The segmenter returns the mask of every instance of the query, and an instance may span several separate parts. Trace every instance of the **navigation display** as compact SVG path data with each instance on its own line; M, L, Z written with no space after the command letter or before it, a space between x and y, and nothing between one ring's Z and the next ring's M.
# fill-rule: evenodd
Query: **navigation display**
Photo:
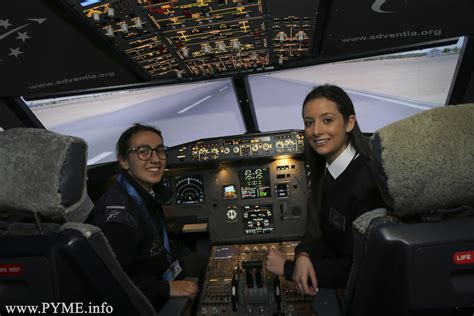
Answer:
M256 168L252 169L248 169L240 170L239 173L240 184L241 198L244 199L262 198L271 197L270 181L269 170L266 168Z
M273 232L273 216L272 212L271 205L264 205L260 206L256 205L257 206L245 206L243 212L243 219L244 233L248 235L265 234Z
M197 204L201 204L205 202L204 189L203 181L201 176L179 176L175 177L176 189L176 202L178 205Z

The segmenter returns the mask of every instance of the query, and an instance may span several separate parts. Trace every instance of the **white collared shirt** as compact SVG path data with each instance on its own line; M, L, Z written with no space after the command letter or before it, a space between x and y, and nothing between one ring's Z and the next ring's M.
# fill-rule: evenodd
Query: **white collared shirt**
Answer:
M343 152L330 164L326 162L326 167L334 179L335 179L340 175L341 175L351 162L353 159L357 158L359 154L358 154L353 146L349 143L349 144Z

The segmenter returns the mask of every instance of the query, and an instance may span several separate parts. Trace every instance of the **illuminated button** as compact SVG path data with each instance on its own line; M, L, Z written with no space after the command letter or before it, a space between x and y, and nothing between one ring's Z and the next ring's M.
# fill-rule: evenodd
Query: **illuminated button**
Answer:
M95 22L99 22L100 20L100 13L98 12L94 12L93 15L93 19Z
M278 32L276 36L277 40L281 43L283 43L287 38L288 37L286 33L282 31Z
M300 32L297 32L295 36L297 40L297 41L302 42L303 42L303 40L308 36L302 31L298 31Z
M122 23L120 26L121 29L123 33L128 33L128 25L126 23Z
M108 26L105 28L106 34L109 37L114 37L114 32L111 26Z
M225 52L226 48L226 44L223 42L218 42L216 45L219 51L221 52Z
M113 18L115 14L115 12L113 8L111 7L110 6L107 12L107 13L110 18Z
M189 48L185 47L184 46L181 50L181 51L183 55L184 58L189 57Z
M240 42L238 39L236 39L232 41L232 46L235 50L239 50L240 48L241 43Z
M210 54L212 50L211 46L207 43L203 44L202 43L201 47L204 53L206 54Z
M141 21L140 17L136 17L138 18L134 19L135 27L138 29L142 29L143 25L142 20Z

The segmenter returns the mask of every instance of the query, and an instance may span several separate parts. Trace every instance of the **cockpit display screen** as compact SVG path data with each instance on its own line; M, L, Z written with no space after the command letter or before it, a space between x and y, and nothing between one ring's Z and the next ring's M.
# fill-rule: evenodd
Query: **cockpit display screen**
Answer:
M223 188L223 198L226 199L233 199L237 198L237 194L235 185L234 184L230 184L228 185L224 185Z
M236 247L221 246L216 248L214 258L217 259L226 259L233 258L238 255Z
M262 205L260 206L256 205L254 206L245 206L243 212L243 219L244 233L248 235L266 234L273 232L273 216L272 212L271 205Z
M201 176L179 176L175 177L176 189L176 203L179 205L197 204L201 204L205 202L204 189L203 181Z
M257 168L253 169L248 169L240 170L239 173L240 184L241 198L243 199L264 198L271 197L270 181L269 170L266 168Z

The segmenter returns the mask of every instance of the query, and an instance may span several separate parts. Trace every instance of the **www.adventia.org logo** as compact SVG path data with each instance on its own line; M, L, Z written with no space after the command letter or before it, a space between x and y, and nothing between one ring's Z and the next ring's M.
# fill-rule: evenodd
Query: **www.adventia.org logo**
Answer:
M388 1L386 0L374 0L374 1L371 7L372 11L379 13L395 13L395 11L391 11L383 8L385 3ZM409 0L405 0L406 3Z
M23 51L27 45L28 40L33 38L27 34L33 30L26 30L26 28L31 27L35 28L36 25L39 25L46 21L46 18L30 18L21 25L15 26L11 23L9 19L0 19L0 32L4 32L0 36L0 63L10 57L15 59L25 52ZM23 30L24 32L19 31Z

